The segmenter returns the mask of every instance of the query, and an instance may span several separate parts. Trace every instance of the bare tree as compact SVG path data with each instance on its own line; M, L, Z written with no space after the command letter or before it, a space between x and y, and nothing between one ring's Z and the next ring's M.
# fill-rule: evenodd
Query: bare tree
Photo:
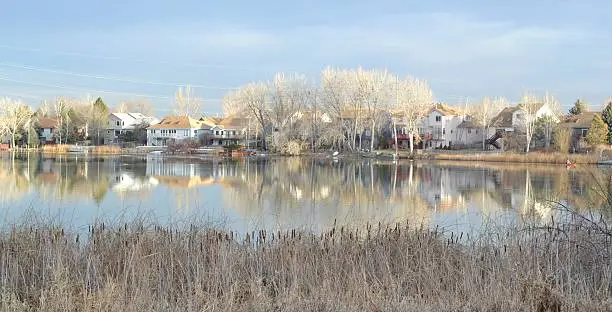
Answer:
M427 114L434 104L433 95L431 89L426 81L417 79L412 77L408 77L404 79L396 81L395 98L394 111L404 122L409 135L410 149L411 154L414 150L414 138L418 133L418 125Z
M522 100L522 103L519 104L520 112L517 116L518 121L518 125L522 132L524 132L526 139L526 145L525 152L530 152L531 141L535 132L536 128L537 114L542 106L542 104L535 95L529 93L525 93Z
M269 83L268 89L270 93L269 112L272 125L276 131L273 137L273 143L277 148L295 138L295 126L300 117L307 105L310 86L305 77L300 75L285 75L280 73L275 76L273 81Z
M0 123L2 126L2 132L11 137L11 145L14 149L16 145L16 141L19 136L33 116L32 110L25 104L18 100L13 100L9 98L0 99Z
M190 86L191 85L186 85L184 88L182 87L179 88L175 96L174 109L174 113L178 115L185 116L196 116L201 113L203 103L202 99L196 96Z
M58 120L57 125L57 130L56 134L58 135L59 144L62 144L62 138L66 144L67 140L68 129L71 122L71 116L70 112L72 107L72 103L66 98L62 97L57 97L55 102L53 106L55 116Z
M149 100L145 99L139 99L137 100L126 101L119 104L119 106L114 110L119 113L140 113L147 116L153 116L155 111L154 107Z
M321 110L327 114L332 119L335 130L331 132L337 140L339 133L343 133L345 137L338 145L344 146L347 142L346 137L351 131L353 124L345 120L348 115L349 105L348 105L350 93L349 86L351 82L349 78L350 74L348 71L329 67L322 71L321 84ZM354 149L355 140L351 134L352 142L349 140L348 144L349 149ZM336 141L331 139L325 141Z
M270 119L270 113L269 106L267 102L267 98L269 93L269 88L267 83L250 83L237 90L233 91L226 95L223 102L224 110L226 112L230 111L235 112L243 112L247 115L255 119L261 128L263 138L262 148L267 149L266 141L267 135L267 126Z
M562 115L562 111L561 106L559 102L553 95L548 92L546 92L543 99L543 105L547 105L550 110L552 114L549 116L544 116L540 118L544 133L545 140L545 144L546 148L549 148L552 140L554 127L559 121Z
M503 109L509 106L508 100L502 97L499 97L492 100L488 97L484 97L480 102L475 105L468 107L469 114L471 115L474 123L481 128L482 132L482 149L485 150L486 148L486 140L490 129L493 125L492 124L493 121L499 114Z
M375 135L377 131L377 126L381 118L382 112L388 109L390 100L389 98L391 91L391 86L390 82L394 80L391 74L386 70L373 70L365 72L363 71L358 72L360 92L363 95L364 105L366 109L367 118L370 124L370 132L371 136L370 145L370 151L374 150Z

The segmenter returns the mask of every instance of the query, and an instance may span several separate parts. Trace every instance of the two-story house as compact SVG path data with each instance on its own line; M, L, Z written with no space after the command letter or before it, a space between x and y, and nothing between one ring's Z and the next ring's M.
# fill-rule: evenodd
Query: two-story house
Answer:
M452 147L453 143L457 144L458 127L464 120L464 116L453 108L445 104L436 104L434 108L431 109L426 117L421 122L419 126L419 134L422 139L423 148L433 148Z
M58 124L58 120L55 118L43 117L39 117L38 120L39 136L39 140L41 144L52 144L56 142L54 135L55 134L55 130Z
M154 117L146 116L140 113L110 113L108 120L108 126L104 140L104 144L111 144L118 143L120 134L130 131L134 131L135 128L140 126L144 127L148 127L149 125L156 124L159 120Z
M247 140L246 136L254 136L256 133L246 133L250 125L255 127L256 121L251 121L247 118L236 115L232 115L225 118L213 127L211 128L212 146L227 146L239 144L239 142L244 142Z
M166 146L168 142L189 139L199 139L209 134L213 125L204 121L196 120L187 116L168 116L163 118L160 122L153 125L147 128L147 145L152 146Z

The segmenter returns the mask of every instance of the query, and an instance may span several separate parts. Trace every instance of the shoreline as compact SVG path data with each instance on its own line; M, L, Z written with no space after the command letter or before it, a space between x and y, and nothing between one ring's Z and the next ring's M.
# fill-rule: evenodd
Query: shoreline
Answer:
M419 152L411 155L406 151L400 151L398 159L403 160L428 161L450 161L479 163L483 162L500 163L566 165L566 161L570 160L572 164L601 165L612 165L612 157L601 157L595 153L587 154L574 154L535 152L525 153L505 152ZM299 155L288 155L266 152L264 156L245 156L241 155L231 156L221 156L211 153L186 153L164 154L150 154L151 150L138 151L134 148L124 149L108 149L102 148L98 150L94 149L87 152L73 152L65 150L57 151L52 151L41 149L28 149L20 150L16 153L38 153L51 156L56 155L132 156L143 156L154 155L161 158L186 159L199 159L203 158L224 159L235 159L267 157L308 157L330 159L343 159L356 160L363 159L386 160L392 161L395 151L389 150L378 150L373 153L347 152L341 152L337 157L333 157L328 151L315 153L311 152L306 152ZM9 154L12 151L0 151Z

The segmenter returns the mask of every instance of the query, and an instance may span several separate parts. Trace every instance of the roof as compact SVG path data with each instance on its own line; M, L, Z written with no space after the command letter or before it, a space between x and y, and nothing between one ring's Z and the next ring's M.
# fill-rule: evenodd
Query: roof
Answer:
M440 104L436 104L430 111L430 113L434 111L437 111L441 113L442 115L447 116L452 116L461 115L456 109L446 104L444 104L438 103Z
M205 123L194 119L187 116L168 116L163 118L160 122L149 127L151 129L186 129L195 128L200 129L205 128L209 128Z
M58 122L59 121L55 118L41 117L37 119L39 120L38 121L39 127L43 129L48 128L54 128L57 126Z
M230 115L219 122L219 125L224 128L244 128L248 126L249 122L247 118L242 117L235 115Z
M206 116L199 118L199 120L200 122L205 125L211 128L215 126L220 120L217 118Z
M521 109L517 106L512 106L514 107L507 107L502 110L496 117L492 119L491 125L495 127L512 127L513 125L513 119L512 117L514 113Z
M572 128L589 128L593 120L596 115L600 115L601 117L601 112L583 112L582 114L569 116L563 121L559 124L563 127Z
M463 120L458 126L458 128L480 128L477 125L476 126L472 120Z

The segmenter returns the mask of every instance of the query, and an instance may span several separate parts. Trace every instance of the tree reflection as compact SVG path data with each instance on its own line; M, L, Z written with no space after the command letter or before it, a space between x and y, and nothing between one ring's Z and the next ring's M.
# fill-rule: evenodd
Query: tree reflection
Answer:
M556 166L542 166L438 162L388 162L369 159L362 161L338 161L322 158L289 158L249 159L234 161L208 160L192 160L163 158L62 156L52 157L33 154L12 158L0 158L0 182L4 187L0 197L2 201L17 201L31 194L47 200L61 201L68 198L87 199L99 206L107 201L111 192L121 198L132 197L152 205L160 205L149 198L158 191L165 190L172 196L173 209L177 211L192 211L209 202L214 202L226 211L252 223L256 226L276 227L331 226L335 221L356 226L381 221L393 222L398 221L427 225L439 216L463 214L477 212L483 221L503 213L530 220L548 220L552 213L548 202L562 202L580 210L597 209L611 206L610 190L612 186L609 170L585 167L569 170Z

